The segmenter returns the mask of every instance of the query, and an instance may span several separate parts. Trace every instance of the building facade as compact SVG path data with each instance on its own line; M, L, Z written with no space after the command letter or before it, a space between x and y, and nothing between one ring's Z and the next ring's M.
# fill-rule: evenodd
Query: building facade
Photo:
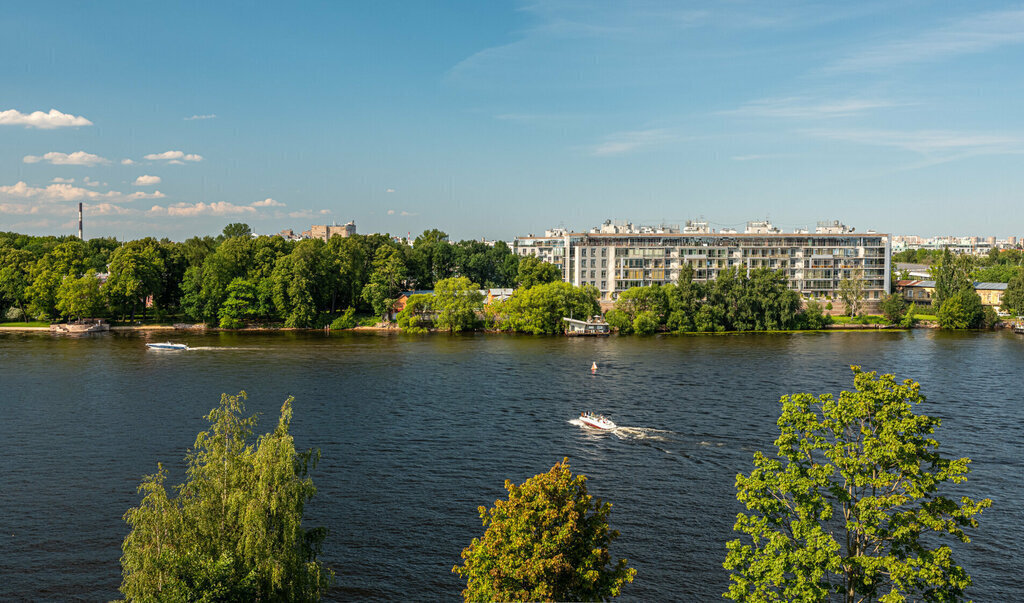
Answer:
M682 266L689 264L696 281L714 280L724 270L738 268L748 271L759 268L784 271L791 289L808 298L836 298L842 278L863 278L865 301L879 300L890 291L890 251L888 235L875 233L857 234L847 227L819 227L816 233L783 233L764 222L750 223L745 233L714 233L703 223L688 223L685 229L672 226L646 227L606 224L589 232L570 232L560 229L546 231L544 236L517 237L513 244L513 251L522 256L532 255L560 267L565 281L578 286L591 284L600 290L603 300L614 300L622 292L632 287L677 283Z
M313 225L309 230L302 232L303 238L317 238L326 241L335 236L347 237L356 234L356 226L354 220L342 225Z

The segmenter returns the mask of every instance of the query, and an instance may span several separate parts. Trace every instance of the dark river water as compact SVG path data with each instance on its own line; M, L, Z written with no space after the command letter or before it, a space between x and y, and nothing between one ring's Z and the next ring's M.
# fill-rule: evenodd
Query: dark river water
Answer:
M1007 333L914 332L584 339L474 335L459 337L312 333L173 335L197 349L185 352L146 351L147 335L110 333L80 338L58 338L42 334L0 333L0 600L108 600L118 596L120 545L127 531L121 515L139 501L135 486L162 461L171 468L170 484L183 481L182 458L222 393L249 392L249 410L265 413L259 432L272 431L280 404L289 394L297 397L292 432L299 448L320 447L323 457L313 476L319 492L307 509L306 524L330 529L322 559L338 573L333 600L455 600L464 584L451 571L462 548L483 531L476 509L504 496L503 480L523 481L568 456L574 471L588 475L590 493L614 504L610 522L621 532L612 554L627 557L639 573L623 594L624 600L719 600L729 581L722 565L736 512L734 476L750 470L753 451L770 449L782 394L806 391L821 393L852 389L851 364L920 381L929 401L919 409L944 419L937 436L946 454L973 458L968 491L994 500L968 545L955 546L956 557L975 579L969 594L976 601L1024 600L1024 491L1021 456L1024 446L1024 338ZM589 432L568 422L587 408L604 413L626 429L619 434Z

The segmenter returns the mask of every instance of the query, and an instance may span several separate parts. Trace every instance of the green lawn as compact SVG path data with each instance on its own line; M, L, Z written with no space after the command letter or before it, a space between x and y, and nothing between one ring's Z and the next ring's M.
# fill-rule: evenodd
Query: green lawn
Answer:
M4 322L0 323L0 327L48 327L50 323L43 321L33 321L31 322Z

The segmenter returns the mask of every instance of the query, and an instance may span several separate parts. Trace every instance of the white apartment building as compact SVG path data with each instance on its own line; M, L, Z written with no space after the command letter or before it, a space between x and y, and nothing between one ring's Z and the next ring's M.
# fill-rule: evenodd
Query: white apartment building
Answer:
M564 229L549 230L542 236L516 237L512 250L521 256L532 255L560 267L565 281L578 286L588 284L597 287L606 301L616 299L619 293L635 286L676 283L682 266L690 264L696 281L714 280L721 271L737 267L747 271L763 267L784 272L792 289L809 298L836 298L840 280L859 276L863 279L866 301L878 300L890 292L890 235L870 232L858 235L840 223L820 223L815 233L783 233L765 221L749 223L745 233L710 231L703 222L689 222L684 230L676 226L636 227L631 224L613 224L609 222L588 232L570 232Z

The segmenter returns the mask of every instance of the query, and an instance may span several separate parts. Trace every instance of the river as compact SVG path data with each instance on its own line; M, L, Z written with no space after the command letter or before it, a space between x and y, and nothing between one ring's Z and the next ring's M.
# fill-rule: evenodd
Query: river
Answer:
M994 501L967 545L954 546L956 558L975 579L968 594L977 601L1020 600L1024 595L1020 573L1024 523L1022 368L1024 364L1024 338L1008 333L952 333L920 331L583 339L497 335L419 336L352 333L259 333L173 334L195 349L185 352L147 352L144 342L165 334L107 333L69 339L37 333L0 333L0 600L107 600L118 597L120 545L126 533L122 513L138 503L137 483L161 461L171 469L169 484L183 481L182 458L222 393L249 392L248 410L264 413L258 432L272 431L281 402L289 395L296 396L292 433L299 448L318 447L324 456L313 477L319 492L307 508L306 524L330 530L322 558L339 576L329 600L455 600L464 584L451 571L462 548L483 531L476 509L504 496L504 479L521 482L568 456L574 472L586 473L591 494L613 503L611 524L622 533L612 549L638 569L635 582L624 589L624 600L718 600L729 583L722 563L736 513L735 475L750 470L753 452L771 448L781 395L805 391L820 393L852 389L851 364L920 381L928 402L920 409L944 419L937 436L946 455L973 458L968 492ZM618 434L593 433L568 422L590 408L629 428Z

